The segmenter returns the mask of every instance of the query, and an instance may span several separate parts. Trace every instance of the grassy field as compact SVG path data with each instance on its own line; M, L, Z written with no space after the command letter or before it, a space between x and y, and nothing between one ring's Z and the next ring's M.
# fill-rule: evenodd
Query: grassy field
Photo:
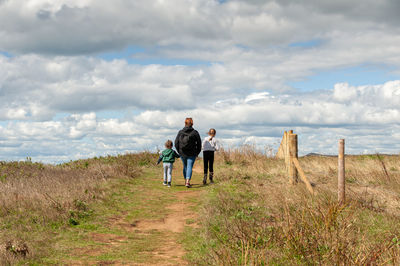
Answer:
M181 162L175 163L172 189L161 185L161 167L154 165L158 155L147 153L132 154L82 160L55 166L29 162L13 162L0 164L0 264L50 264L90 265L103 264L132 264L175 265L189 264L206 265L261 265L316 264L367 265L382 264L395 265L400 263L400 156L382 156L375 155L346 157L347 203L340 207L336 202L337 159L333 157L300 157L300 162L307 176L313 182L316 193L313 197L306 190L304 184L289 185L285 173L284 162L264 155L247 146L240 149L220 152L216 159L216 185L200 186L202 175L201 161L196 163L192 189L184 188L181 173Z
M198 242L191 247L196 251L189 254L191 261L196 264L231 265L291 265L295 264L310 265L318 264L329 265L335 264L342 265L399 265L400 258L400 157L371 155L365 156L350 156L346 157L347 203L343 206L337 205L337 157L301 157L300 162L306 174L315 186L316 194L312 197L303 184L289 185L285 173L284 161L272 158L268 158L248 147L244 147L239 150L224 152L218 157L218 186L214 186L200 216L203 224L202 229L192 235L202 234L202 238L187 236L187 244Z

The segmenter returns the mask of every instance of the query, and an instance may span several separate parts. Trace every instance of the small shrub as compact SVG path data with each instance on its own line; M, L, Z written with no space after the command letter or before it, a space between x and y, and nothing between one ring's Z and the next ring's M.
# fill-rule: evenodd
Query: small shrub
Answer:
M75 218L74 217L70 217L69 220L68 219L70 225L74 226L79 225L79 221Z

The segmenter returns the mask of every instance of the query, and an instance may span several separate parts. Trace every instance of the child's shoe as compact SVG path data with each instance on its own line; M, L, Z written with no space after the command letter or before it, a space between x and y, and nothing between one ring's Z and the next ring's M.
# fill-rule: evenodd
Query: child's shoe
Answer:
M207 174L204 174L203 183L203 185L206 185L207 183Z
M164 180L163 185L166 186L167 184L166 180L165 182Z
M187 179L185 185L188 189L189 188L191 187L189 180L190 179Z
M212 184L215 182L213 180L214 174L215 173L211 172L209 174L210 183Z
M170 187L171 187L171 182L168 182L167 186Z

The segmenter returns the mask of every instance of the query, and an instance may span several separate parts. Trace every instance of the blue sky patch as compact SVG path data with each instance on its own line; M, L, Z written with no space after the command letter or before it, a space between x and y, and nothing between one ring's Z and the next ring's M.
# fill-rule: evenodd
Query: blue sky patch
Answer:
M0 126L4 128L6 128L8 125L9 121L0 121Z
M101 112L96 112L96 117L99 119L121 119L126 117L126 111L99 111Z
M110 61L114 60L115 59L127 59L131 57L132 57L132 55L145 52L145 49L140 47L132 46L130 46L122 50L113 52L105 53L100 54L99 57L105 60Z
M104 53L97 56L107 61L111 61L116 59L120 59L125 60L130 64L147 65L156 64L169 66L172 65L183 65L187 66L206 65L211 65L212 62L205 61L201 60L185 59L181 58L169 58L165 57L151 56L153 54L157 54L155 49L147 49L140 47L131 46L123 50L116 52ZM135 57L135 54L141 54L141 56Z
M5 56L9 58L13 57L13 55L11 53L3 51L0 51L0 55L1 55Z
M53 121L56 121L61 120L71 115L68 113L64 113L64 112L62 113L56 113L53 117Z
M299 81L288 82L287 84L292 87L306 91L318 90L323 89L333 89L334 85L338 83L342 83L346 82L353 86L357 86L377 84L383 84L389 80L393 80L400 79L400 75L393 74L391 67L380 65L382 66L361 66L332 70L320 71L316 71L315 74L303 80Z
M311 48L320 46L322 44L322 40L317 39L313 39L315 40L311 40L302 42L297 42L289 44L289 47L294 47L307 48Z

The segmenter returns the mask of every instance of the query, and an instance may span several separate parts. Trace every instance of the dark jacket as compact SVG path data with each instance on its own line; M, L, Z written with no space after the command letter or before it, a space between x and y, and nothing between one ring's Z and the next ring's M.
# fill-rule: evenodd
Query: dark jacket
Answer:
M172 149L165 149L161 154L158 160L157 164L159 164L162 160L165 163L173 163L175 162L175 158L179 158L180 156Z
M179 131L175 140L175 147L180 155L184 157L198 156L201 151L202 144L200 136L197 130L193 129L193 127L184 127L183 129ZM182 143L185 137L187 138L188 136L188 141L187 145L182 145L185 143Z

